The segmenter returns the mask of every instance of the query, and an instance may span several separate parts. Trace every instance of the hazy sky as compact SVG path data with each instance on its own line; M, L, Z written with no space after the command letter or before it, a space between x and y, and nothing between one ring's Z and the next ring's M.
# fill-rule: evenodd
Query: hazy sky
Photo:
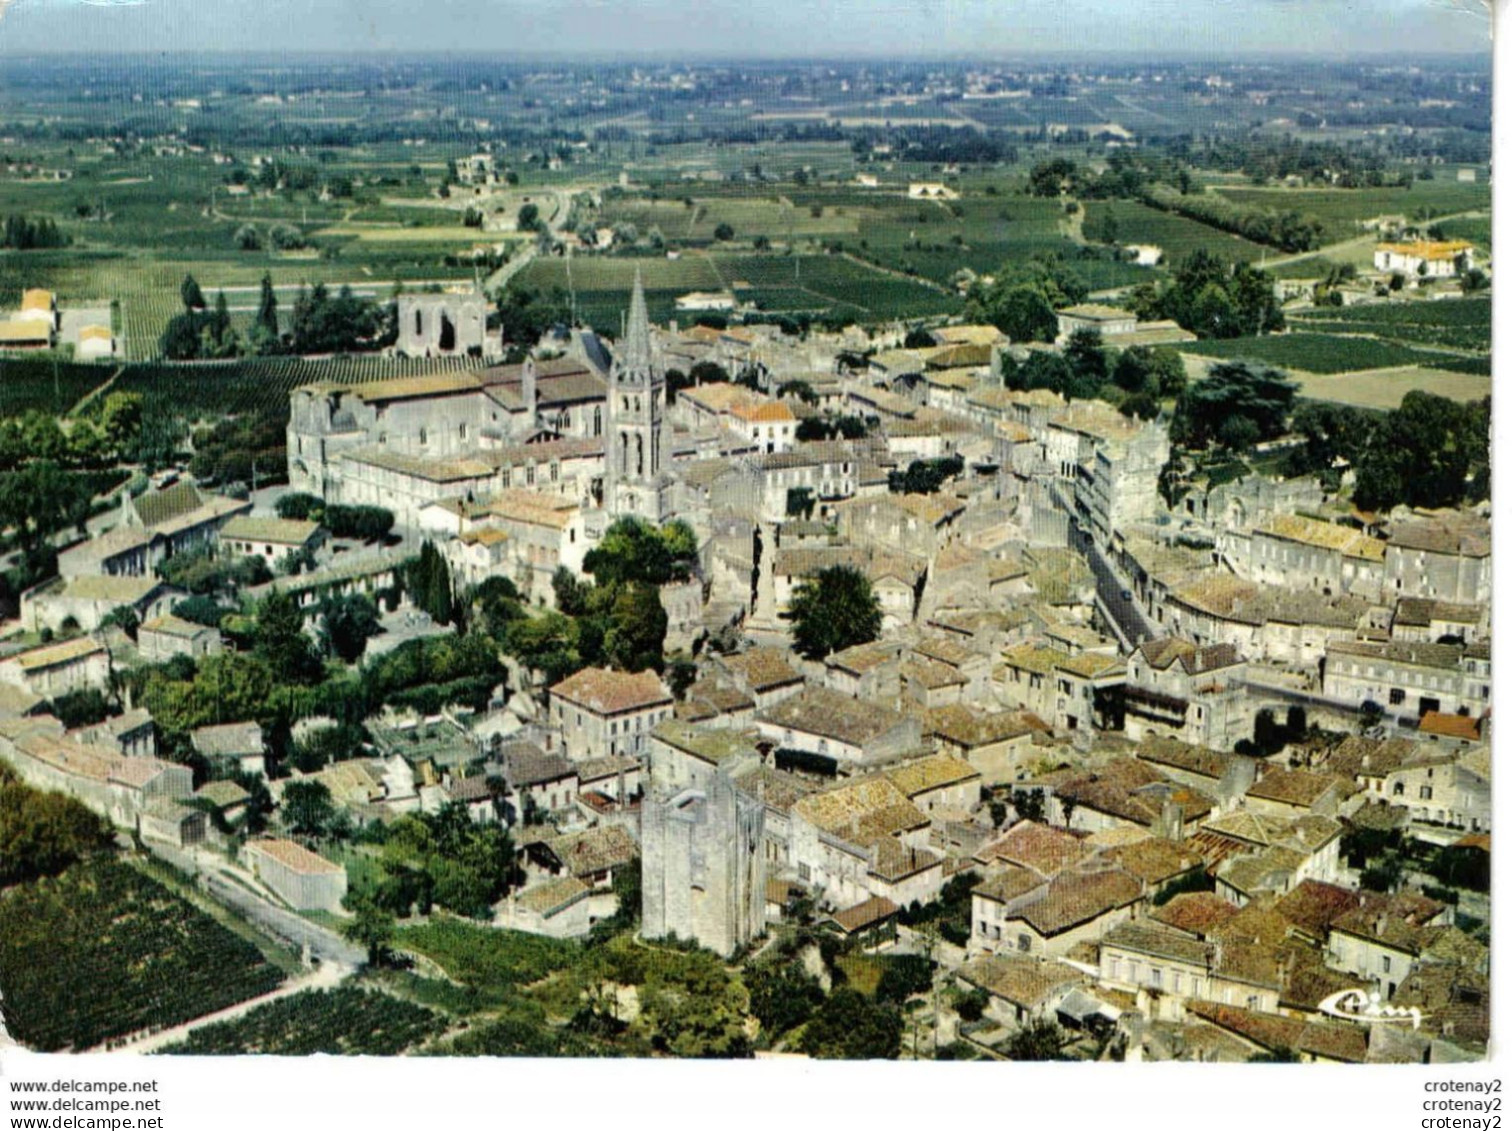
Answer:
M272 50L494 51L536 54L748 57L954 54L980 57L1048 52L1136 52L1225 56L1251 52L1357 53L1489 51L1487 0L819 0L640 0L626 4L603 0L15 0L0 0L0 51Z

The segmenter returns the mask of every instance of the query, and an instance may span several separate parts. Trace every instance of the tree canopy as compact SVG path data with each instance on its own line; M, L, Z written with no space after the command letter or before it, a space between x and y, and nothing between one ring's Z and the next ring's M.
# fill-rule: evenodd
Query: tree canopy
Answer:
M810 659L821 659L838 650L875 640L881 632L882 616L880 604L867 577L857 569L844 565L828 567L800 584L790 603L794 645L799 652Z
M1272 439L1282 434L1290 416L1298 386L1281 371L1264 363L1242 360L1215 362L1204 379L1190 386L1178 401L1171 429L1172 440L1195 448L1214 441L1235 449L1240 449L1260 440Z

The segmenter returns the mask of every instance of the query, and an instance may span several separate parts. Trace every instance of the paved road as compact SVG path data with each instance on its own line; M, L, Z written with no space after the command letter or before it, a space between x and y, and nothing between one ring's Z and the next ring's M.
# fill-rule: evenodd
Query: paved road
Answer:
M1073 544L1082 553L1093 573L1099 597L1106 610L1117 622L1119 630L1132 645L1136 646L1143 641L1160 635L1160 627L1152 622L1134 597L1126 598L1122 594L1133 591L1131 584L1105 552L1095 544L1091 537L1077 530L1073 535Z
M200 889L266 931L298 948L309 947L311 956L325 963L354 967L366 962L366 950L349 942L338 933L272 903L222 875L222 871L232 866L225 859L212 853L198 853L175 848L159 843L147 842L152 853L181 871L195 875Z
M205 873L203 877L203 886L211 895L265 930L301 948L308 946L312 956L323 962L354 968L367 960L365 950L347 941L335 932L314 923L292 912L279 908L215 873Z

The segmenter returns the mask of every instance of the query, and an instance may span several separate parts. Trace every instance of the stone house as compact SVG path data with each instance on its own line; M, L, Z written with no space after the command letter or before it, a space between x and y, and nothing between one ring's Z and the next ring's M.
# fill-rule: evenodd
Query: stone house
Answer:
M1337 816L1345 800L1356 792L1354 785L1348 780L1326 772L1270 766L1266 769L1244 794L1245 808L1262 815L1290 819L1311 815L1329 817Z
M137 648L143 659L151 663L160 663L180 654L195 660L204 656L220 654L224 645L219 629L195 623L169 614L147 620L138 627Z
M1036 737L1048 733L1049 729L1037 716L1021 711L980 712L963 703L926 711L924 725L925 738L932 738L938 749L964 759L982 775L982 786L996 786L1019 780L1026 772L1032 758Z
M1011 708L1030 711L1058 729L1087 732L1112 726L1113 693L1126 683L1126 667L1123 660L1100 653L1087 652L1072 656L1040 645L1028 644L1011 647L1002 653L1002 666L996 674L999 700Z
M1137 742L1148 735L1169 736L1199 746L1227 751L1252 732L1252 716L1243 684L1248 667L1231 643L1202 648L1175 637L1143 642L1129 658L1124 693L1125 734Z
M564 750L572 760L622 754L646 757L650 730L672 716L673 698L655 672L628 673L590 667L578 672L549 689L549 719L561 731Z
M1048 880L1026 869L1009 869L988 878L972 891L972 933L966 949L970 955L1006 953L1055 957L1067 955L1078 943L1095 942L1120 922L1129 921L1142 894L1139 880L1119 869L1092 872L1068 871Z
M1219 552L1240 574L1265 584L1295 589L1312 589L1327 595L1351 593L1376 602L1381 596L1385 575L1386 542L1344 526L1296 514L1276 513L1247 535L1236 532L1219 533Z
M0 757L11 764L26 783L38 789L68 794L120 828L137 829L142 815L156 799L183 799L192 793L192 774L187 767L146 756L122 757L114 748L83 743L64 734L62 726L52 715L0 721Z
M577 765L562 754L544 750L532 742L516 740L504 744L498 752L497 758L507 793L508 820L512 824L524 822L528 816L556 813L572 809L581 790Z
M1360 906L1339 916L1330 925L1328 940L1328 962L1332 966L1373 982L1384 999L1390 999L1401 982L1416 969L1425 950L1451 927L1452 909L1446 905L1419 895L1400 893L1392 896L1375 895L1363 896Z
M858 778L796 800L791 809L792 839L790 857L799 881L814 891L822 907L847 908L877 896L902 906L934 899L944 882L943 857L927 847L929 819L887 776L875 775Z
M593 922L591 911L591 888L574 876L567 875L540 883L509 895L495 907L494 925L556 939L578 938L588 934Z
M104 644L92 636L82 636L15 653L0 660L0 682L49 698L88 688L105 688L108 684L112 658Z
M731 655L714 656L709 663L715 673L729 679L734 685L752 698L757 710L764 710L804 689L804 675L790 663L790 655L783 649L759 646Z
M1054 1020L1057 1007L1066 996L1085 983L1085 978L1073 968L1057 961L1016 954L987 954L967 962L957 971L957 981L962 987L979 988L988 994L986 1016L1006 1027L1020 1027L1037 1019Z
M1384 566L1386 588L1396 595L1472 604L1489 603L1492 577L1489 522L1475 515L1461 514L1450 517L1440 516L1396 524L1387 540Z
M1323 669L1323 694L1348 710L1358 710L1365 702L1374 702L1390 717L1416 720L1430 712L1481 716L1490 703L1490 642L1483 640L1471 645L1361 641L1338 641L1329 643Z
M291 553L313 554L323 541L320 525L312 521L237 515L219 529L217 540L218 551L229 556L258 556L263 558L271 568L282 562Z
M142 622L170 613L173 605L187 596L186 592L153 577L83 575L70 579L58 578L31 589L22 595L21 618L33 632L47 628L60 633L72 625L87 632L96 631L107 616L119 608L130 608Z
M922 747L922 729L919 720L872 701L854 699L826 688L811 688L757 713L755 721L762 739L776 746L832 757L844 768L857 770L898 760Z
M266 775L267 748L261 726L257 722L245 721L197 728L191 732L190 739L193 749L205 759L216 777L229 777L238 773L246 773L261 777Z

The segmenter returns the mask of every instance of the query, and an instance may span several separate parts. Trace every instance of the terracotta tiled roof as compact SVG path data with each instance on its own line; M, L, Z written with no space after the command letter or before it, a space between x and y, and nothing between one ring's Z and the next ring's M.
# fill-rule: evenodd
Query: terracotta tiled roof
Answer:
M1168 926L1205 938L1211 936L1238 913L1238 907L1212 892L1190 892L1180 894L1150 912L1151 918Z
M1076 863L1088 853L1084 838L1069 831L1033 821L1021 820L1000 837L983 846L976 854L976 858L984 863L1002 860L1031 869L1044 876L1054 875Z
M1139 881L1120 869L1094 873L1064 873L1051 881L1044 897L1021 909L1013 918L1024 918L1042 937L1052 936L1136 901L1141 894Z
M653 671L629 673L592 667L581 670L550 688L550 695L589 709L600 715L611 715L671 703L671 695Z
M1316 772L1302 769L1283 768L1264 773L1246 792L1247 797L1273 801L1300 807L1308 807L1318 802L1332 788L1341 798L1354 790L1352 783L1346 786L1341 778L1333 774Z
M637 847L627 830L612 824L557 838L547 843L552 852L574 876L582 877L627 864L637 856Z
M253 840L246 847L247 852L266 856L301 874L310 875L332 874L344 871L342 867L314 853L292 841L280 839Z
M853 934L859 931L879 924L898 913L900 909L896 903L884 897L873 897L861 903L833 914L830 918L848 934Z
M1479 719L1433 711L1424 713L1419 723L1419 733L1453 738L1469 742L1479 741L1481 728Z
M1061 963L1020 955L989 955L970 961L961 967L959 974L964 980L1023 1009L1034 1011L1059 994L1083 983L1083 978L1072 968Z

